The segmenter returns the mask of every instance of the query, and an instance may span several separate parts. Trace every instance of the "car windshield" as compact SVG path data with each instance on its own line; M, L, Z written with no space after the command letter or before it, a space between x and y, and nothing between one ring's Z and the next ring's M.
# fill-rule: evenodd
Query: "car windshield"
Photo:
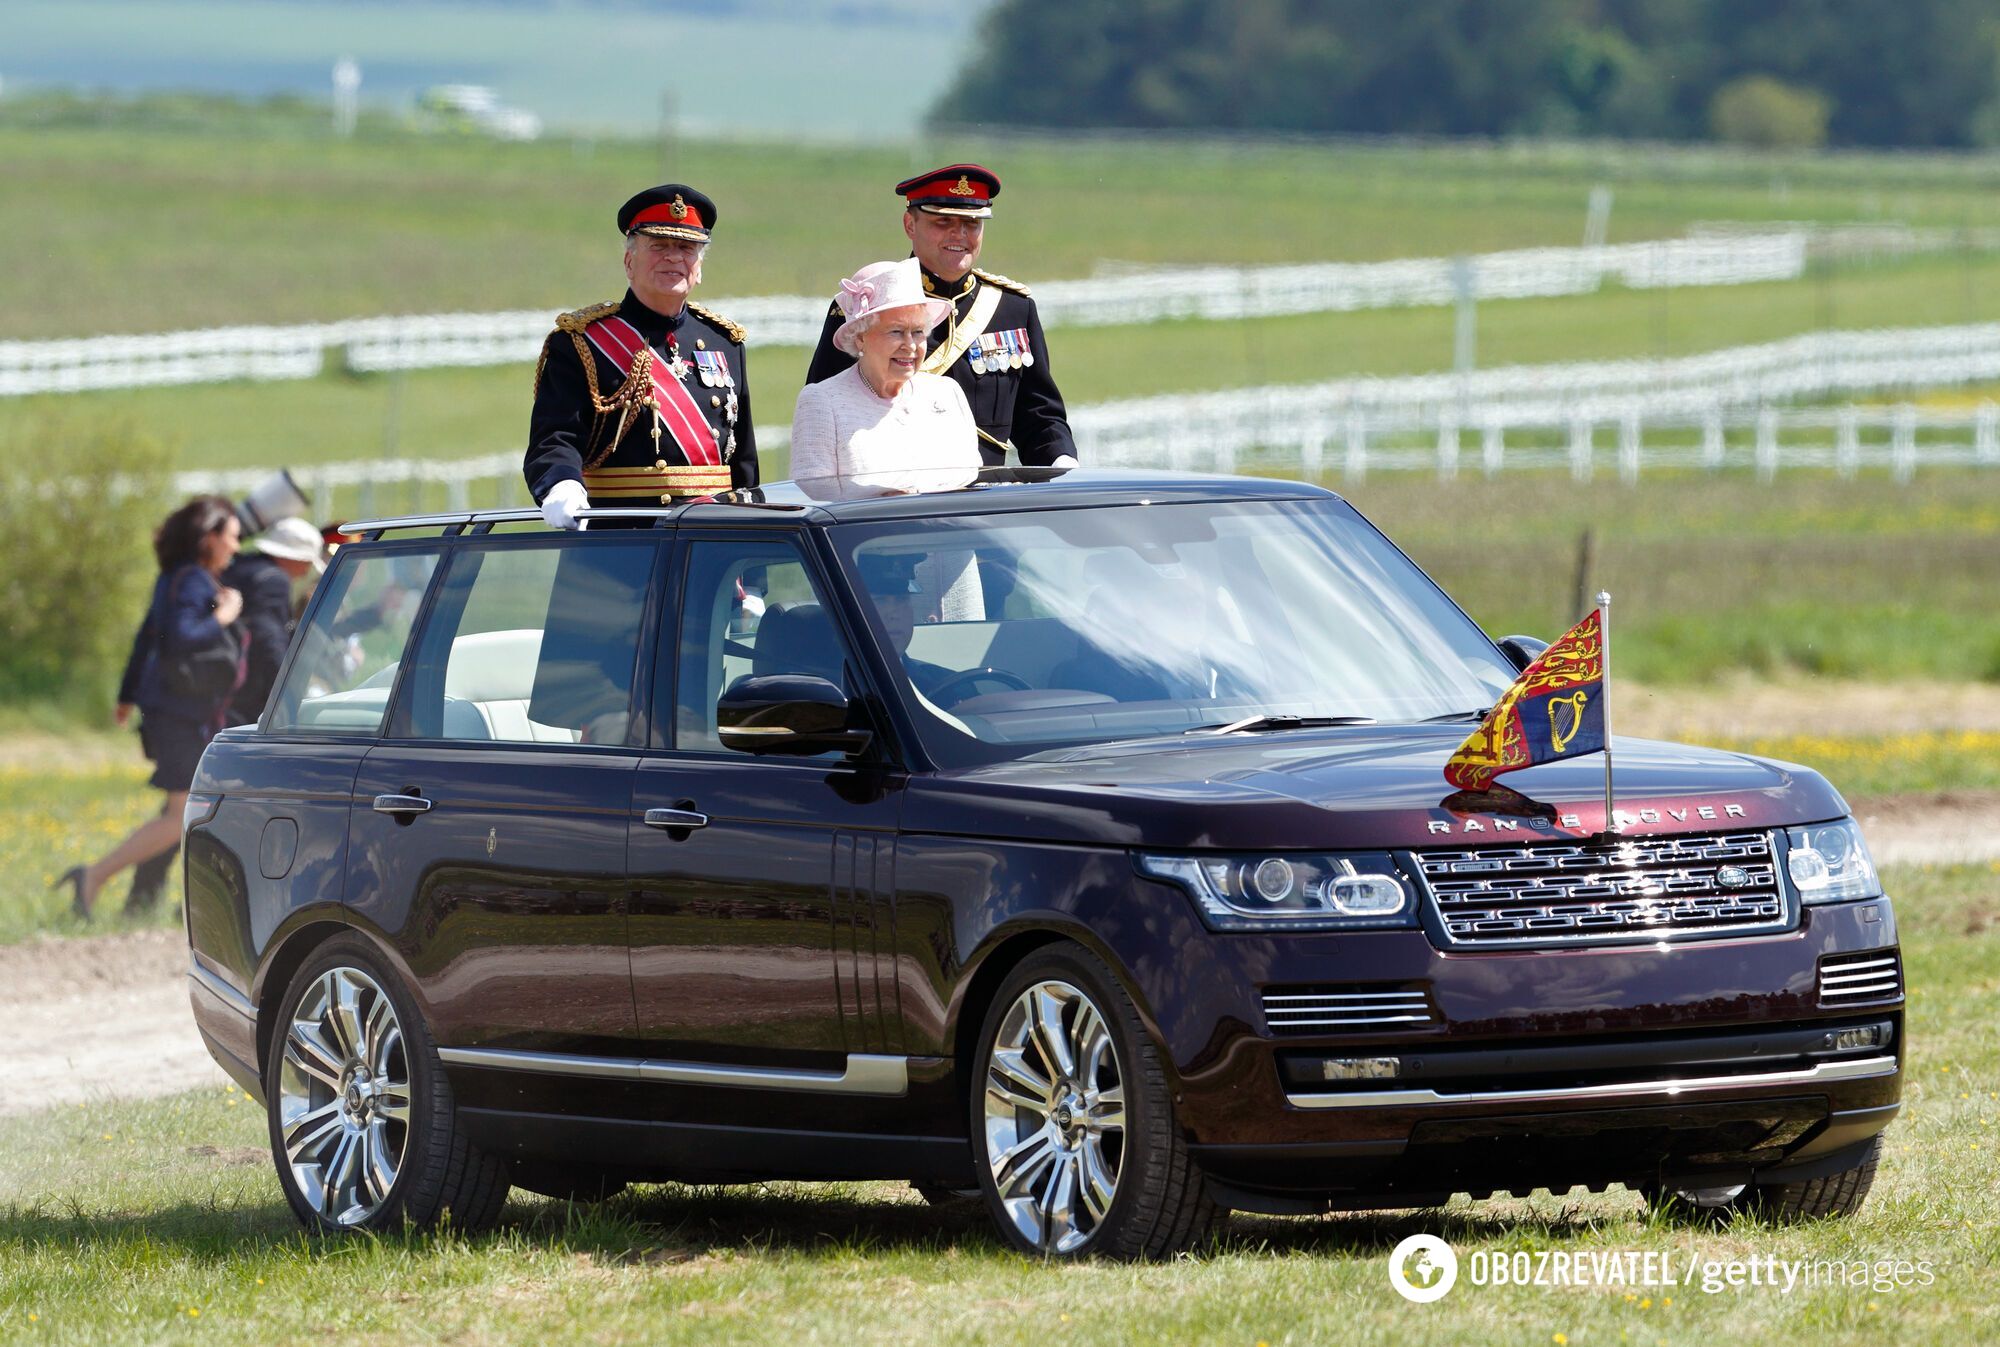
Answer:
M834 538L883 652L898 673L926 747L942 766L1012 759L1060 745L1232 728L1239 733L1284 730L1297 724L1418 721L1473 712L1493 704L1514 672L1487 638L1421 571L1342 501L1329 499L1132 505L915 520L835 528Z

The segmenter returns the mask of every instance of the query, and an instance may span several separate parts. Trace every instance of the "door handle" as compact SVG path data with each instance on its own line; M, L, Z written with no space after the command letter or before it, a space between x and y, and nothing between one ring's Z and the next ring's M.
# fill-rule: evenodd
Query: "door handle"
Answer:
M374 797L373 808L377 812L405 818L430 811L434 803L419 795L411 794L382 794Z
M705 814L688 808L650 808L645 811L644 821L647 826L667 830L691 830L707 826L710 818Z

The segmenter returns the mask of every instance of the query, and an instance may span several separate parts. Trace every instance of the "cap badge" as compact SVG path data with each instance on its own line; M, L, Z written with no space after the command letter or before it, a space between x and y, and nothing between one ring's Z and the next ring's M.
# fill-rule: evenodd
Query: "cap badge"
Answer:
M961 174L957 184L947 189L950 195L965 197L977 195L977 191L969 182L968 175Z
M668 212L675 221L684 221L688 213L688 208L681 194L676 194Z

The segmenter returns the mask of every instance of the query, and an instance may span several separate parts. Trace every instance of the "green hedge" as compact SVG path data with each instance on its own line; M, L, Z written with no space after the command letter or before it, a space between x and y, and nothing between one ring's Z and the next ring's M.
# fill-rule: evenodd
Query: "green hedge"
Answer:
M157 567L151 551L152 532L171 506L169 476L172 456L159 440L129 423L58 412L17 426L0 435L0 649L0 704L42 703L69 717L107 714Z

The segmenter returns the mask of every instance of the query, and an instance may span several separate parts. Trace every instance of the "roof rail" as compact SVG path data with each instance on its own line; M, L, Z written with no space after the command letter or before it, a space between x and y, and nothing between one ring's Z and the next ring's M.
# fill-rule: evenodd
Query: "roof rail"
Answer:
M512 508L497 510L417 515L353 521L338 525L340 533L373 539L390 530L438 528L451 537L471 526L474 533L484 533L497 523L538 522L543 516L538 508ZM574 512L577 519L658 519L678 515L696 500L683 498L662 506L583 507ZM787 512L803 512L808 506L799 503L725 498L717 503L742 507Z
M543 518L541 510L532 508L511 509L404 516L346 522L338 526L340 533L375 537L386 531L422 528L441 528L454 533L468 526L490 526L497 523L538 522ZM678 513L679 505L666 507L586 507L576 511L576 518L655 518Z

